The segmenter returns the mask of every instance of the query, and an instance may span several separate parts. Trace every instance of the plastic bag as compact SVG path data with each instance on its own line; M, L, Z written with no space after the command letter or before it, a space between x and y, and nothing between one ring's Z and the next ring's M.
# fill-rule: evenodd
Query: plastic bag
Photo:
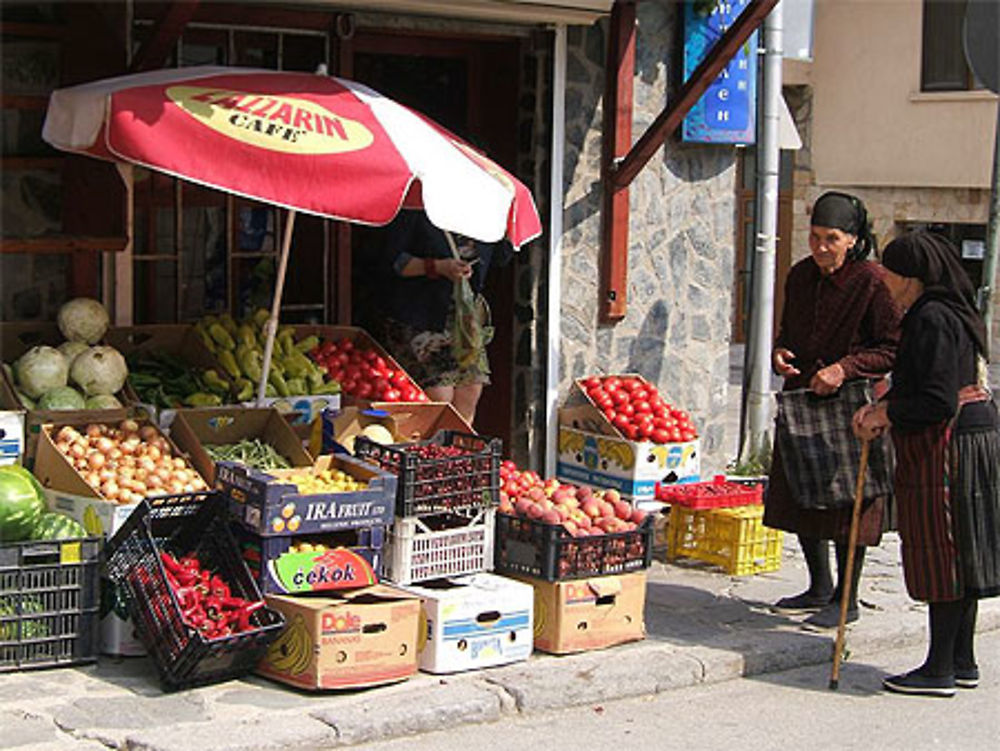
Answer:
M453 295L454 313L452 324L451 339L452 354L460 367L465 370L479 363L480 368L488 372L485 355L486 346L492 341L494 334L489 306L484 296L473 291L468 279L460 279L454 283ZM445 232L452 252L456 259L461 259L451 234Z

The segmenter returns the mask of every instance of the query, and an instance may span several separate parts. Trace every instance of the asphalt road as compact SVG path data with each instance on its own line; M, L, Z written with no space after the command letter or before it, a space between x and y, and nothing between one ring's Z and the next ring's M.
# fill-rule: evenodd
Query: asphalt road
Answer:
M839 692L828 689L829 666L811 667L719 684L666 692L650 698L621 701L497 722L366 745L370 751L402 751L406 749L433 749L437 751L508 751L512 749L658 749L708 750L721 749L840 751L847 749L918 751L924 749L1000 749L1000 632L996 631L978 637L977 654L983 675L980 686L949 699L897 696L880 690L881 677L913 668L924 658L923 648L887 652L863 663L848 661L842 669Z

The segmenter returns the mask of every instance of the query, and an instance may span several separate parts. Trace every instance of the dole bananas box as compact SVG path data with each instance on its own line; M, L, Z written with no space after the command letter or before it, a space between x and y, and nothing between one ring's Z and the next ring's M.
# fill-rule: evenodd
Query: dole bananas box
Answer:
M269 607L282 613L287 625L277 640L271 644L257 669L258 674L301 688L312 690L357 688L401 681L413 675L418 669L418 638L421 607L418 595L382 584L360 589L292 596L280 595L264 595Z
M457 577L438 579L405 588L421 597L422 605L421 632L419 636L420 670L432 673L450 673L502 665L528 659L533 651L533 588L528 584L487 572Z
M314 533L390 525L394 517L397 478L375 466L344 455L326 455L318 458L310 468L262 471L234 462L219 461L216 465L215 487L229 497L233 517L246 528L263 536ZM340 470L366 485L363 489L347 491L331 488L330 492L307 493L300 490L298 483L305 474L311 479L320 478Z
M534 591L534 647L556 655L604 648L645 638L644 610L646 591L646 571L576 580L550 582L532 578L513 577L530 584Z
M264 537L233 523L232 529L244 561L262 592L272 594L286 594L359 588L378 583L382 568L382 549L385 543L386 528L379 526L318 534L290 535Z

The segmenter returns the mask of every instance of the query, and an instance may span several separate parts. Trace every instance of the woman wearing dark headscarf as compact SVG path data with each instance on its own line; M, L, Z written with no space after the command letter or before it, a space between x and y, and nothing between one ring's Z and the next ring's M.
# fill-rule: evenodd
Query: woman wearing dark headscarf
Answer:
M891 369L899 336L899 314L882 280L881 267L866 260L875 245L864 204L854 196L830 191L817 200L812 210L809 240L811 255L794 265L787 276L780 328L773 351L774 371L785 379L783 390L808 388L821 395L835 394L846 380L881 377ZM785 613L813 613L805 622L818 628L834 628L838 625L840 594L844 583L851 514L850 498L843 509L803 509L797 502L787 480L776 441L765 504L764 524L798 534L811 579L807 591L778 600L773 609ZM858 619L857 590L866 545L878 545L887 520L886 499L878 498L863 507L857 551L850 585L848 621ZM839 580L834 589L830 567L829 542L835 540Z
M929 602L930 645L926 662L914 671L884 679L886 690L925 695L952 696L957 687L974 688L980 679L973 646L978 598L1000 595L1000 419L985 382L986 329L974 303L974 290L959 261L958 250L943 236L921 231L903 235L888 245L883 256L889 290L905 312L900 346L892 377L892 387L884 400L859 410L854 419L854 431L862 438L871 438L891 427L897 458L895 485L905 582L911 598Z

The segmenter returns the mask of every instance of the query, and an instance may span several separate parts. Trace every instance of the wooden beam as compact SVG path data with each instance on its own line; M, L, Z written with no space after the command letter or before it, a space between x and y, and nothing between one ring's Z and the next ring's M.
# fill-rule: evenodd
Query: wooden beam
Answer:
M747 6L714 46L680 89L676 97L638 140L612 174L612 185L608 186L616 191L626 188L668 137L672 135L690 109L700 98L723 69L775 6L779 0L750 0Z
M134 73L162 68L166 63L174 46L185 28L197 11L200 0L174 0L165 9L154 25L151 38L143 45L133 58L129 69L129 73Z
M125 249L127 240L125 237L95 237L60 235L48 235L36 237L8 237L0 238L0 253L66 253L78 251L85 252L107 251L114 253Z
M636 2L632 0L620 0L612 7L607 54L603 117L602 166L602 181L605 186L602 197L600 306L599 311L603 322L617 321L625 316L627 300L628 231L629 227L629 196L627 188L616 190L610 189L614 171L615 160L626 154L631 144L636 28Z

